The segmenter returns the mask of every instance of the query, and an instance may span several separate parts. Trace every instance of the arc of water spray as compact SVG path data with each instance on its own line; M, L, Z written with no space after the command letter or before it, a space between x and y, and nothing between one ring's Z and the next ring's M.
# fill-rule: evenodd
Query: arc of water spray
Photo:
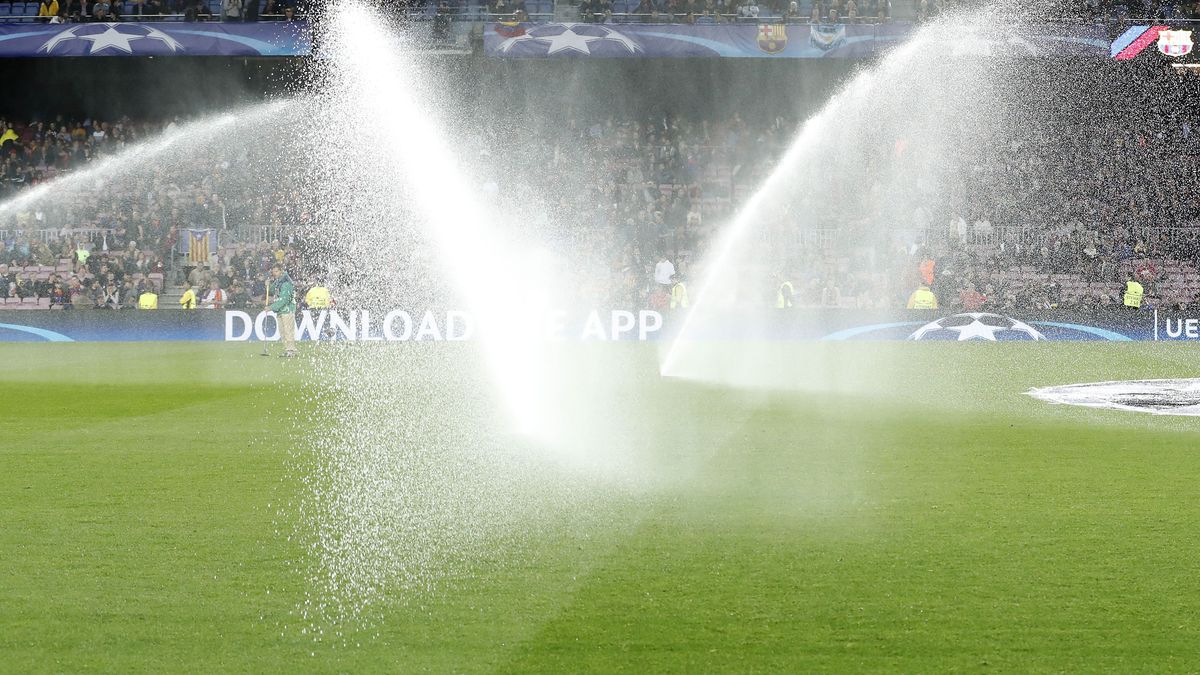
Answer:
M660 374L667 377L678 375L678 362L682 351L689 342L688 338L697 315L706 307L711 291L722 275L729 272L730 257L760 215L760 211L767 197L781 187L783 181L799 164L817 139L830 132L835 111L851 99L864 98L869 93L873 78L887 75L876 68L862 72L826 103L824 107L805 122L777 166L736 215L734 219L721 233L708 260L708 270L698 287L694 302L685 317L682 325L660 363ZM914 39L900 46L888 55L886 64L892 69L911 59L919 49L918 41Z
M540 283L525 257L502 238L498 222L469 188L472 183L449 144L447 132L437 122L439 111L429 106L431 83L422 80L402 41L395 40L383 26L383 19L361 5L352 3L339 7L328 21L330 52L339 55L333 65L338 86L353 90L346 99L356 102L353 114L371 119L399 119L401 123L389 125L380 138L388 157L410 190L404 194L415 206L466 309L475 317L477 342L482 345L491 373L521 432L534 433L544 429L545 422L540 379L543 358L535 341L506 327L520 323L521 312L545 312L538 290L548 287Z
M277 112L287 105L287 101L276 101L255 106L245 111L228 112L181 126L173 131L161 134L133 145L116 154L91 163L84 170L61 176L33 187L10 199L0 203L0 213L34 205L44 198L68 190L73 186L86 183L115 169L126 171L133 162L143 163L160 158L177 145L183 142L196 143L207 139L228 128L235 122L252 122Z

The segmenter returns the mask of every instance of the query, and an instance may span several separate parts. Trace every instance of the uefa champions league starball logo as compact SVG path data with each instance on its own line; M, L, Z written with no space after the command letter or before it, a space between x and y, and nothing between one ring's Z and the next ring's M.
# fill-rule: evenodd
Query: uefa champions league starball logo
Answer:
M531 27L521 35L508 38L500 44L499 50L502 54L516 51L531 53L535 50L546 55L554 55L562 53L571 53L589 56L593 55L593 50L600 46L613 45L621 52L632 54L641 52L642 48L628 36L608 26L598 24L555 23Z
M1032 389L1026 393L1035 398L1056 404L1150 413L1155 415L1200 416L1200 379L1161 379L1156 380L1116 381L1052 386Z
M94 54L110 50L127 54L133 54L138 50L133 46L136 42L149 40L163 45L171 52L184 51L182 45L171 36L152 26L144 24L140 25L109 23L100 24L83 24L70 27L57 33L38 48L39 53L54 54L56 48L65 43L76 41L84 41L90 44L87 50L87 54Z
M976 313L958 314L941 318L923 326L909 336L909 340L947 340L962 341L981 340L988 341L1011 340L1046 340L1045 336L1028 324L1018 320L992 313Z

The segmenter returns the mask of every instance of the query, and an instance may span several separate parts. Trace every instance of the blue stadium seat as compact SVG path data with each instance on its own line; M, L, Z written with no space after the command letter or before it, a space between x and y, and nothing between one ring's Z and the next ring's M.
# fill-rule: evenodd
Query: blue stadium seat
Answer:
M11 12L11 6L7 3L0 2L0 16L9 16Z

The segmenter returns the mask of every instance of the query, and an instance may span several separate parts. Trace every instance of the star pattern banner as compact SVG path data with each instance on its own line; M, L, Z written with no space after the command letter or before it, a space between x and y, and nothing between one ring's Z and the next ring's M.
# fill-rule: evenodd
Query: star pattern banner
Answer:
M311 53L311 35L307 22L209 23L152 22L137 23L37 24L0 24L0 57L174 56L303 56Z
M759 24L602 24L556 23L539 24L487 23L484 36L485 55L500 58L587 57L595 58L660 57L674 58L719 57L799 58L870 58L902 41L916 30L915 24L900 22L874 25L860 24ZM1001 56L1108 56L1110 40L1105 26L1075 26L1030 27L1019 32L986 32L946 34L932 44L952 55Z

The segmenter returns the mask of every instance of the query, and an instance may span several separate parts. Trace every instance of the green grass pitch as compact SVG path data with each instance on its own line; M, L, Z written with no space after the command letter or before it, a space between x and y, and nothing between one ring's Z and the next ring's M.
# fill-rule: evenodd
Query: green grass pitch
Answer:
M0 670L8 672L363 672L561 672L1144 671L1190 671L1200 665L1200 420L1050 406L1022 395L1031 386L1113 379L1195 376L1200 349L1167 344L908 344L770 345L775 378L808 382L796 391L742 391L657 377L655 347L631 344L566 347L564 360L592 363L587 379L612 374L607 393L633 397L645 422L615 442L636 444L635 453L687 459L690 470L660 489L619 501L586 531L534 530L512 543L513 562L488 568L413 603L397 597L379 606L376 620L345 643L317 642L299 630L295 610L304 597L304 550L283 535L291 525L279 508L303 490L290 466L288 416L274 414L306 386L293 363L259 357L249 343L118 344L8 344L0 354ZM418 346L452 363L459 345ZM840 376L831 362L875 364Z

